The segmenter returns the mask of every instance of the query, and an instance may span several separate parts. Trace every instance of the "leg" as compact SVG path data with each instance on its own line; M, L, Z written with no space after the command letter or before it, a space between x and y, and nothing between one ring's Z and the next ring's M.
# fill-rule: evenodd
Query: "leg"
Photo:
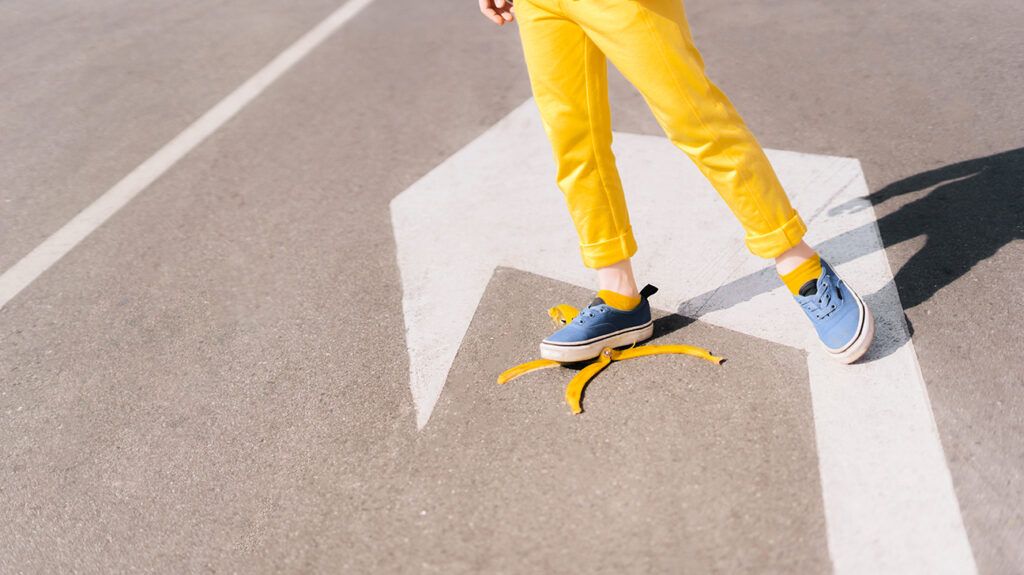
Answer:
M801 240L798 244L784 252L775 258L777 271L780 276L785 276L793 271L802 263L814 257L816 253L809 245Z
M605 57L578 25L562 15L558 0L520 0L516 5L516 14L532 88L546 132L551 142L557 166L557 183L563 194L578 235L583 264L591 268L603 268L632 257L637 247L631 228L624 194L611 147L610 111L607 96L607 67Z
M807 227L791 205L766 156L726 96L705 76L703 62L693 43L680 0L591 0L566 3L568 14L641 92L672 143L688 154L726 202L744 228L747 248L758 256L776 259L782 278L814 326L825 350L843 363L855 361L868 351L875 330L872 316L861 298L801 240Z
M615 298L615 302L607 301L612 305L618 308L627 309L638 303L638 291L631 264L631 260L627 258L613 264L597 269L599 291L607 291L625 296L626 300ZM610 299L602 295L606 300Z
M604 348L632 345L653 335L653 323L648 302L637 292L629 260L637 249L630 225L624 194L612 153L610 111L607 96L607 64L604 56L578 25L564 16L560 0L519 0L516 4L516 13L532 87L545 129L552 145L557 165L557 180L577 231L584 266L598 269L599 282L603 284L597 298L572 321L541 342L540 349L543 358L563 362L582 361L596 357Z
M681 2L677 0L589 0L568 3L567 12L642 94L671 141L691 158L723 198L744 228L746 245L755 255L774 259L800 243L807 227L793 208L765 154L728 99L705 75L702 58L694 46Z

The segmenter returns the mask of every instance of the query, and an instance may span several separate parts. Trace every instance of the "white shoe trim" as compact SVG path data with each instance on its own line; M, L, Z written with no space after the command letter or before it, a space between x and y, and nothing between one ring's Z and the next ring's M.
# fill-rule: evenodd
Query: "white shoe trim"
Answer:
M834 349L829 347L822 342L822 347L831 355L842 363L849 364L859 360L868 350L873 340L875 331L875 323L870 310L859 295L848 285L844 284L854 298L860 311L857 335L841 348Z
M585 361L597 357L606 346L615 348L634 344L650 338L653 334L653 320L637 328L631 328L608 335L590 343L579 343L572 345L558 345L544 341L540 345L540 353L542 358L567 363Z

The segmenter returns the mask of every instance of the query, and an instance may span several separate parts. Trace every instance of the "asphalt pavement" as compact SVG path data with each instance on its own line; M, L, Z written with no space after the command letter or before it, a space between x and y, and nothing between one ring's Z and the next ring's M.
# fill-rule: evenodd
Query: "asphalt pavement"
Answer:
M661 311L662 340L704 344L730 358L723 367L661 356L612 366L590 385L583 416L570 416L562 400L565 371L547 371L499 388L493 380L501 370L528 358L549 327L543 309L558 302L585 304L592 290L511 267L498 266L480 301L428 422L417 426L390 201L527 101L530 94L515 27L494 28L471 2L372 1L0 309L0 572L628 572L813 573L843 570L833 557L805 351ZM1024 572L1024 360L1021 265L1024 260L1024 36L1024 11L1018 2L866 2L837 5L798 1L721 3L691 0L686 9L709 70L767 148L859 159L913 342L974 566L983 574ZM11 267L340 6L325 0L141 3L113 0L80 4L17 0L0 4L0 274ZM611 88L616 131L659 135L641 97L615 73ZM491 178L517 169L495 156Z

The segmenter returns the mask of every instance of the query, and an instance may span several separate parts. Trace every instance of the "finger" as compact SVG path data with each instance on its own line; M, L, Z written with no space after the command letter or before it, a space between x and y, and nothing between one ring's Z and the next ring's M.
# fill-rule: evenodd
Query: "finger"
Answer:
M504 20L508 22L512 22L513 16L510 11L504 11L500 14Z
M484 13L490 20L499 25L504 24L504 20L494 9L490 8L485 8Z
M496 24L500 25L504 23L503 19L499 16L493 8L493 0L478 0L478 3L481 13L490 20Z
M506 4L506 0L494 0L494 6L499 9L500 9L504 8Z

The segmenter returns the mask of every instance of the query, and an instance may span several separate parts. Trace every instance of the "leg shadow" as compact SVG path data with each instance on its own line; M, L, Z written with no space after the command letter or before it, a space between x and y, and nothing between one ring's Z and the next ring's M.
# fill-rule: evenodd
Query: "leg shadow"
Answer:
M865 198L874 207L906 194L925 193L874 222L830 239L815 246L831 263L842 264L879 249L875 228L877 224L882 246L891 246L924 235L926 244L896 272L894 280L875 293L864 295L865 302L874 309L894 308L911 309L924 302L1010 242L1024 238L1024 148L949 165L895 182L864 198L855 199L829 210L830 215L866 209ZM778 281L773 268L767 267L682 303L678 309L679 314L696 318L715 311L729 308L777 288ZM912 333L912 327L904 316L897 318L882 318L899 337L882 337L873 346L865 360L884 357L901 346Z

